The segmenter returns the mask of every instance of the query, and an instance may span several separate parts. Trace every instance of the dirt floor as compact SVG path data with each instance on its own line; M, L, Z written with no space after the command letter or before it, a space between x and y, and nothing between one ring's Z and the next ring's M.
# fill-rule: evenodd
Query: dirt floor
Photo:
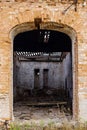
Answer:
M28 122L28 123L31 122L29 123L33 122L38 124L42 123L47 124L51 122L59 123L73 119L72 118L72 117L71 113L70 108L65 109L67 108L63 106L65 105L60 105L62 106L55 104L57 105L51 105L53 104L46 106L31 106L27 103L23 102L18 102L14 104L14 118L16 122L21 122L21 123L25 122L23 123Z

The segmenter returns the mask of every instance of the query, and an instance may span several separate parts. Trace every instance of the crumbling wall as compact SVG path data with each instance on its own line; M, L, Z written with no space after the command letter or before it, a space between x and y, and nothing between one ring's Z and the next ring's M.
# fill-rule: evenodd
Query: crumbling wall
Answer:
M74 98L72 97L73 95L73 85L72 80L73 82L72 77L73 79L72 66L72 60L71 53L68 53L64 60L63 61L63 72L64 82L64 86L67 92L70 99Z
M12 102L13 96L12 90L13 86L13 76L12 72L13 70L12 66L13 62L12 47L13 49L12 43L14 36L15 35L20 31L24 31L25 29L23 28L21 29L20 24L26 23L29 22L33 22L35 17L41 17L43 22L53 22L57 23L58 26L53 27L53 23L49 28L55 30L59 29L63 32L67 34L71 37L73 43L71 44L74 44L72 50L74 50L73 55L73 83L73 111L74 117L77 117L81 119L87 120L87 109L86 111L87 105L87 55L87 21L87 7L82 7L82 3L78 4L77 7L77 12L75 12L75 7L73 4L66 12L65 10L71 5L67 3L65 4L51 1L53 2L46 2L46 1L35 3L31 2L27 1L29 2L22 2L24 3L18 2L6 2L1 2L0 5L0 75L0 98L0 114L1 112L0 117L2 119L12 119L13 115L12 113L13 111L13 100ZM13 28L13 27L18 26L20 27L18 31L18 28L14 33ZM34 28L36 27L34 26L32 27L26 26L27 30ZM10 35L11 30L13 32L10 37ZM4 100L2 98L2 94L4 98ZM5 113L6 111L7 115ZM76 40L77 37L77 42Z
M33 62L19 61L19 65L16 64L16 70L14 70L14 73L16 73L16 80L13 82L16 82L16 85L22 88L29 89L34 89L34 69L38 69L40 70L39 75L40 80L39 78L40 85L39 87L40 89L44 87L43 84L43 71L44 69L48 69L48 87L51 88L59 88L63 87L63 80L62 75L63 77L62 72L63 74L62 70L63 72L62 68L61 63L55 62L51 63L53 62ZM16 62L18 62L17 60Z

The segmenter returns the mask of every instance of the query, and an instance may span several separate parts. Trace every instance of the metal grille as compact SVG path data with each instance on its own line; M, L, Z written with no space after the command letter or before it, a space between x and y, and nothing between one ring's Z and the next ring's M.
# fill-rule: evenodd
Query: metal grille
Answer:
M67 52L53 52L49 53L43 52L21 52L15 51L17 52L13 52L15 53L13 54L17 56L19 60L33 61L49 61L62 62L65 57L67 54Z

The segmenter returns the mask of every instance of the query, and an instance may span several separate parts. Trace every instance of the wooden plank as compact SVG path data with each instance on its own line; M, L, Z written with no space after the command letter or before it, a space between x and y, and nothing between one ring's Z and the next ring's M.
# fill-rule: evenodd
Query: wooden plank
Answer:
M66 102L36 102L34 103L26 103L23 105L32 106L47 106L60 105L66 105L68 103Z

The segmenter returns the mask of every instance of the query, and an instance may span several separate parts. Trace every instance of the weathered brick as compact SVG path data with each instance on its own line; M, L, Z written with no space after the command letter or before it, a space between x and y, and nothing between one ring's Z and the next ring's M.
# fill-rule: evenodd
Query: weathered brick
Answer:
M74 66L77 66L75 71L78 81L74 81L76 82L76 94L74 93L75 97L77 93L77 99L78 107L76 111L78 116L86 120L87 118L87 109L86 111L87 105L87 94L82 92L80 90L84 87L85 88L87 88L87 21L87 9L86 7L82 8L82 3L78 4L78 8L76 13L74 10L74 5L63 14L64 10L71 5L67 3L65 4L56 2L58 1L53 2L49 0L45 1L46 2L40 0L39 2L36 1L35 3L31 1L29 2L28 0L28 2L24 0L26 2L10 2L12 3L6 2L1 2L0 5L0 76L0 114L0 118L4 119L9 118L7 119L12 119L12 103L10 99L11 98L13 98L11 88L13 87L12 84L12 58L12 41L12 37L10 37L10 33L12 30L16 25L20 25L22 23L29 22L33 22L35 17L41 17L44 23L45 22L54 22L63 24L73 28L76 32L77 42L76 50L77 48L77 53L76 53L74 58L77 57L75 63L74 61ZM79 92L79 90L80 91L80 95ZM20 0L16 0L18 1ZM78 75L77 73L78 71Z

